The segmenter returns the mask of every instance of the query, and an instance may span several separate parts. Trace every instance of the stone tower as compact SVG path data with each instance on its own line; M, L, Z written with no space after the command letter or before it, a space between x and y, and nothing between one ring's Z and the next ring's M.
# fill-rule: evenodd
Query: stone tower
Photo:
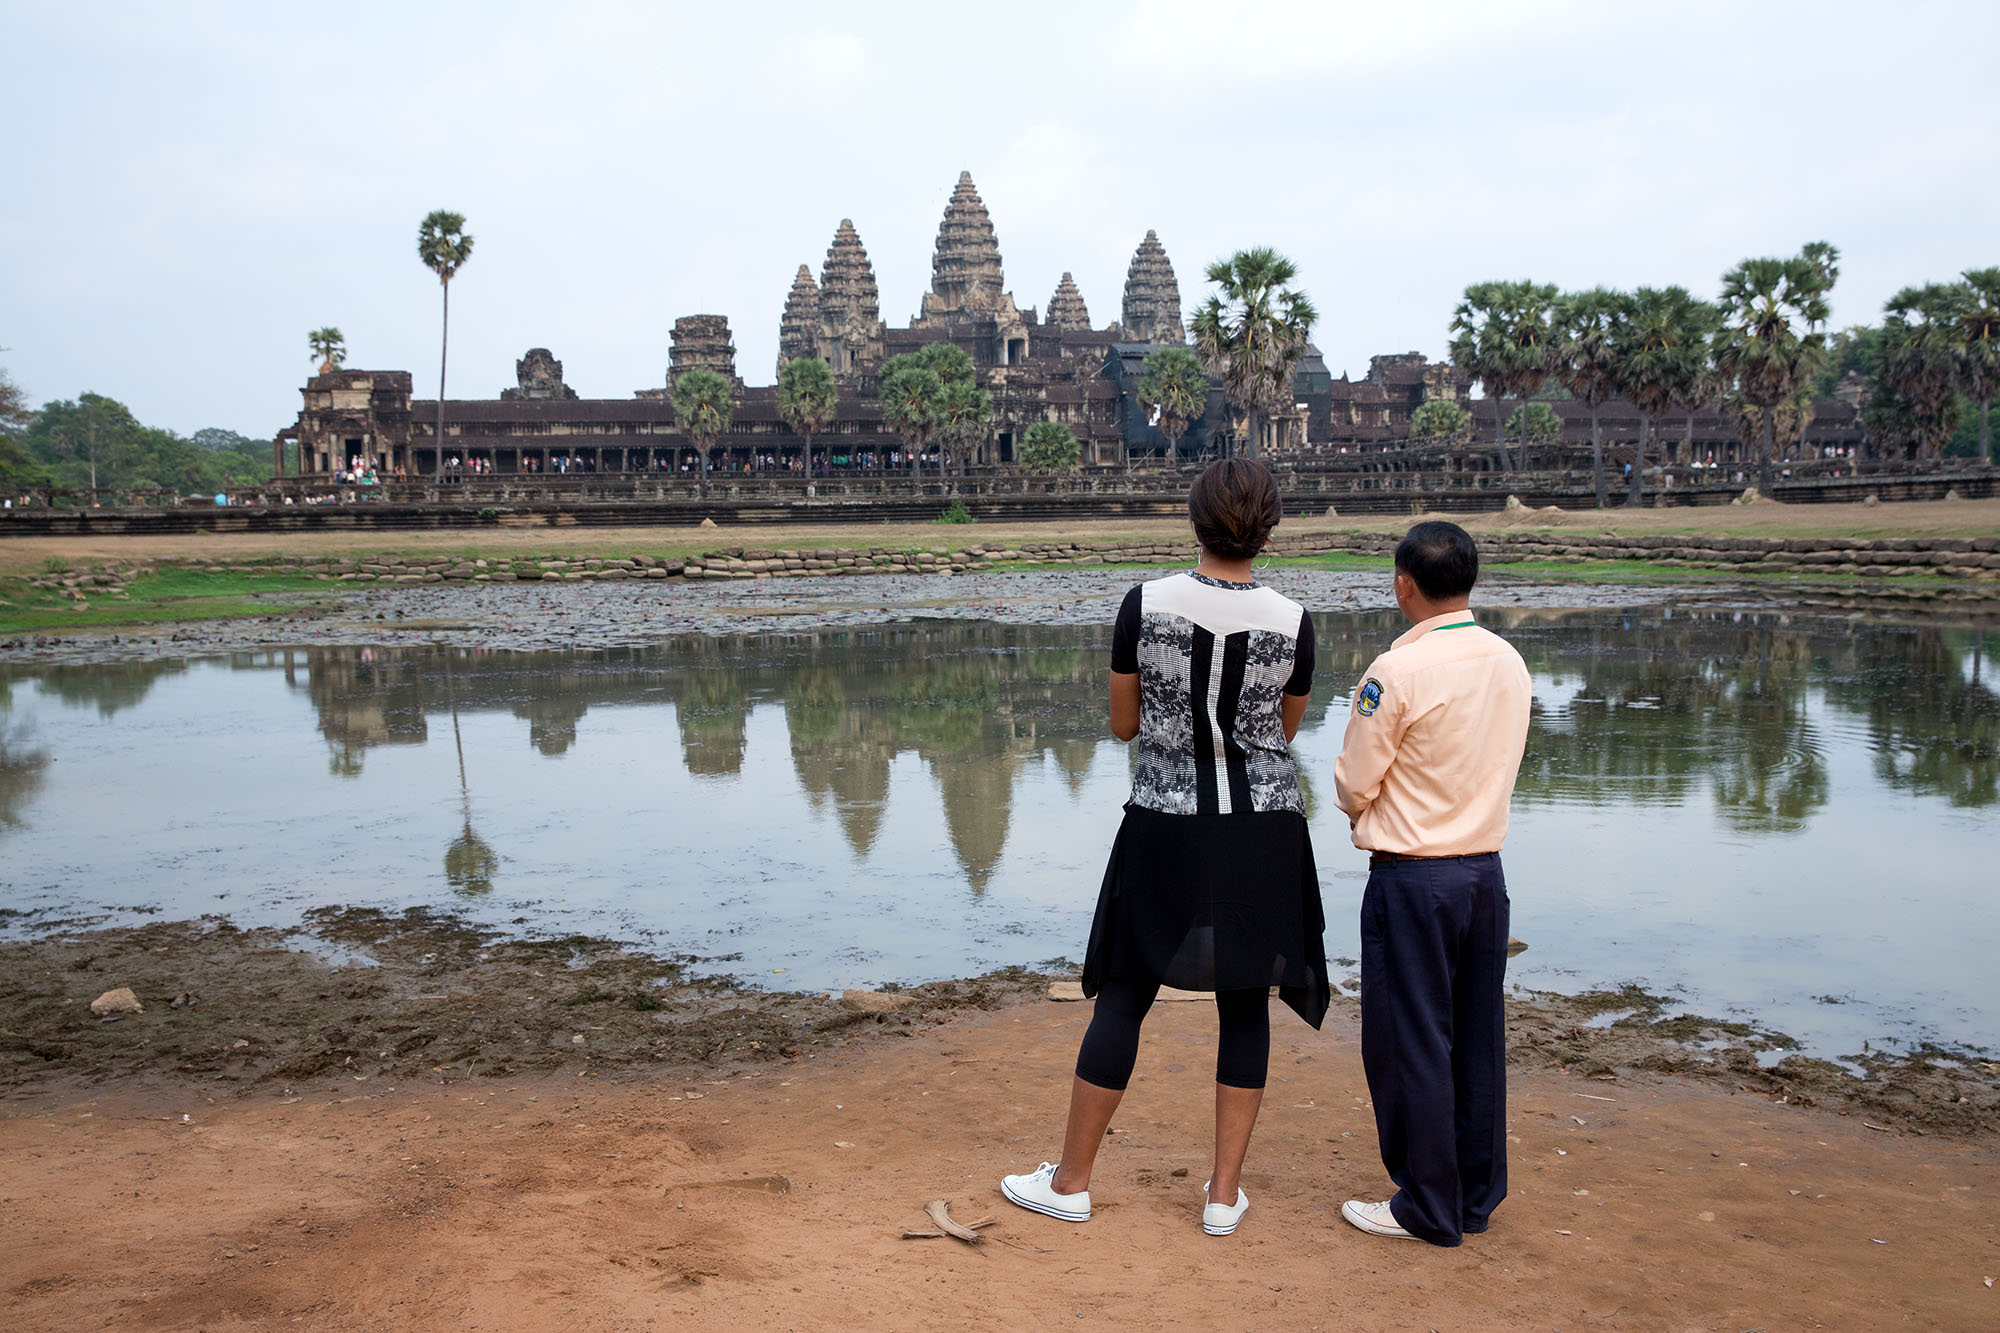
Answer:
M1124 293L1122 326L1126 338L1140 342L1178 344L1184 342L1180 296L1173 268L1155 231L1149 229L1131 261Z
M964 322L983 315L1016 312L1011 294L1006 293L1000 252L989 216L969 173L962 171L941 221L933 259L933 288L923 297L920 319L926 321Z
M782 372L785 362L796 358L817 356L820 293L809 266L801 264L784 307L779 334L778 371Z
M685 371L696 368L711 370L723 376L736 390L744 387L736 374L734 359L735 350L726 316L701 314L677 318L672 326L668 386L670 392Z
M1049 326L1061 329L1089 331L1092 327L1087 307L1070 273L1066 271L1062 275L1059 285L1050 300L1046 322Z
M850 377L881 363L883 324L880 317L878 288L869 258L850 218L841 220L821 273L818 298L817 354L828 362L837 376Z
M578 394L563 381L563 365L547 348L532 348L516 363L517 388L503 389L500 397L504 400L575 400Z

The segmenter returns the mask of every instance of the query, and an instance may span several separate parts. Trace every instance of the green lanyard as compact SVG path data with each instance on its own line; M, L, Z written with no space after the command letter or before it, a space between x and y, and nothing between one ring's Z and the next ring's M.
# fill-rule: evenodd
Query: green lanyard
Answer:
M1461 622L1454 624L1442 625L1434 627L1435 630L1447 630L1461 628L1475 627L1475 621L1470 621Z

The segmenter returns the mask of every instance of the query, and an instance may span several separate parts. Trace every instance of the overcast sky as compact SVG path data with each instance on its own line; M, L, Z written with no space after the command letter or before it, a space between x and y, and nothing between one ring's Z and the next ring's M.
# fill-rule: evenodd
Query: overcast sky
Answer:
M1148 227L1161 234L1192 310L1209 260L1256 243L1288 253L1322 315L1314 336L1334 371L1362 375L1376 352L1443 353L1451 307L1469 281L1527 276L1567 287L1680 283L1707 297L1731 263L1826 238L1843 251L1835 325L1872 321L1897 287L2000 263L2000 4L1966 3L1410 3L832 4L115 4L0 0L7 64L0 100L12 162L0 204L0 362L35 402L93 391L123 400L148 424L269 436L297 415L310 328L338 325L355 368L411 369L421 396L438 388L439 288L414 254L417 222L435 207L465 213L476 251L452 287L451 397L497 396L525 348L549 346L584 397L619 397L662 383L676 315L726 314L748 382L772 382L781 306L800 262L818 271L839 219L851 216L869 250L892 326L917 311L942 210L961 168L971 171L992 215L1015 301L1044 309L1063 271L1072 271L1099 326L1118 318L1126 266Z

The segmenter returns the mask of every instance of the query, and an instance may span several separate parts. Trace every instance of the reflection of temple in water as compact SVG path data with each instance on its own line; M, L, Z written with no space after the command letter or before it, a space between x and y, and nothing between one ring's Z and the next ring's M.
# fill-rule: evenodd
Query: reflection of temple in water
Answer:
M425 743L431 715L447 710L446 653L457 707L463 712L504 711L529 723L529 742L544 756L563 756L576 744L578 723L594 705L672 704L685 769L698 776L729 777L742 771L749 714L758 701L782 703L795 773L812 809L830 811L855 855L868 856L881 829L896 756L916 753L936 783L949 842L971 886L984 889L1009 837L1014 786L1029 759L1046 753L1079 791L1102 731L1102 649L1079 646L1099 631L1053 630L963 622L820 632L687 638L643 649L537 654L435 649L331 648L284 654L292 684L302 664L335 772L352 776L375 745Z
M449 650L456 701L461 712L502 712L528 722L526 741L550 758L574 753L580 721L593 706L673 705L682 764L697 777L733 777L743 771L750 714L759 702L782 707L793 771L811 809L831 816L856 858L869 856L881 835L897 757L914 754L936 788L950 849L972 888L986 887L1014 831L1014 790L1031 768L1050 764L1079 793L1104 737L1104 630L939 622L865 628L676 639L643 649L536 654ZM1487 608L1481 618L1522 649L1542 696L1517 792L1520 802L1604 805L1639 812L1706 794L1722 818L1741 831L1799 831L1829 800L1828 740L1812 697L1863 721L1884 783L1972 807L1995 803L2000 701L1980 668L1992 636L1943 628L1826 620L1789 623L1777 613L1683 610L1636 619L1616 611ZM425 742L431 717L447 709L444 650L333 648L284 654L289 680L301 666L337 771L355 772L371 747ZM1356 678L1403 626L1392 614L1326 614L1318 617L1319 681L1306 725L1344 706ZM113 706L144 684L136 675L94 693L80 676L60 686L81 705Z

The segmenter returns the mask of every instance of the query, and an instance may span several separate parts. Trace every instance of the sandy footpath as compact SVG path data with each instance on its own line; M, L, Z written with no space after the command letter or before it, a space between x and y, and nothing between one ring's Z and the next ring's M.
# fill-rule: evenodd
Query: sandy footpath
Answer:
M1641 1073L1587 1079L1549 1068L1515 1073L1509 1114L1514 1191L1488 1233L1453 1251L1363 1237L1337 1220L1339 1200L1383 1190L1351 1010L1336 1010L1318 1035L1277 1012L1271 1088L1244 1180L1252 1208L1235 1237L1207 1238L1198 1224L1210 1108L1213 1014L1206 1004L1160 1005L1149 1022L1137 1079L1099 1164L1094 1221L1077 1227L1009 1208L996 1192L1001 1171L1031 1168L1056 1146L1071 1060L1090 1007L1035 999L782 1063L725 1071L378 1083L332 1082L289 1098L210 1099L193 1080L22 1106L0 1121L0 1325L10 1329L485 1329L1138 1327L1504 1329L1990 1328L2000 1324L1999 1139L1879 1133L1864 1119ZM999 1217L977 1252L951 1240L901 1240L940 1196L960 1220Z

